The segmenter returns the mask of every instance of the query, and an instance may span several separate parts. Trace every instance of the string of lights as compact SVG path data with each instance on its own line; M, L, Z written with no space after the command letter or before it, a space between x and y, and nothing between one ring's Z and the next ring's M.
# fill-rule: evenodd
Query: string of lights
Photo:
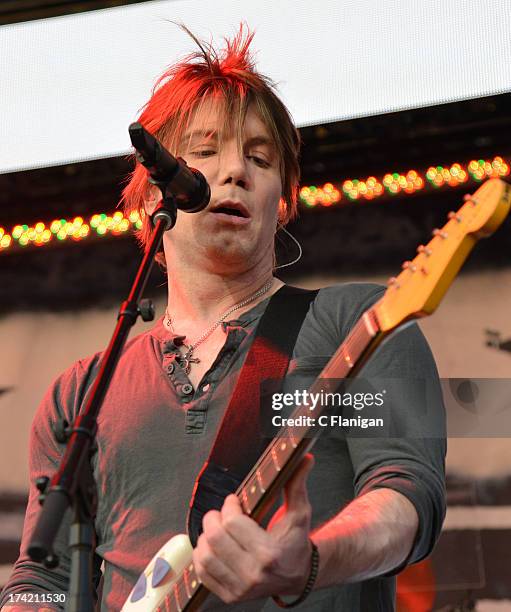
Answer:
M410 195L427 188L436 189L444 187L454 188L468 182L480 182L489 178L503 177L510 174L510 164L501 157L497 156L490 160L472 160L465 166L459 163L454 163L450 166L445 167L441 166L430 167L422 174L416 170L412 169L403 174L397 172L385 174L381 179L371 176L364 179L354 179L346 180L337 186L331 183L327 183L321 187L315 186L305 186L300 189L300 198L303 205L310 208L318 205L325 207L340 204L349 204L358 201L370 200L387 196L392 197L398 195Z
M422 174L413 168L404 173L386 173L381 179L371 176L364 179L349 179L335 185L329 182L321 186L310 185L301 187L299 194L301 205L307 208L354 204L360 202L399 195L407 196L428 188L432 190L446 187L454 188L468 182L480 182L488 178L502 177L510 175L510 161L506 161L498 155L491 160L472 160L465 166L457 162L447 167L440 166L430 167ZM85 220L81 217L57 220L47 223L40 221L34 225L18 224L9 232L0 226L0 253L29 246L42 247L51 243L67 241L78 242L91 237L118 236L125 234L130 230L141 229L143 220L138 212L133 212L127 217L119 210L112 214L98 213Z
M121 211L117 211L110 215L103 213L94 215L86 222L80 215L71 220L62 219L53 221L47 225L43 222L38 222L33 227L26 224L14 226L11 233L7 233L4 228L0 227L0 251L16 246L23 247L30 245L41 247L53 241L64 241L69 240L79 242L93 235L102 237L108 234L115 236L124 234L130 230L142 228L142 219L137 211L132 212L127 218Z

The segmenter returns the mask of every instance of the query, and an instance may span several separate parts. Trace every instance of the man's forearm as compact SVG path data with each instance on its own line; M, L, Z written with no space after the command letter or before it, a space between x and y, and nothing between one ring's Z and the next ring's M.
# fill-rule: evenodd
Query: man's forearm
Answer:
M391 489L380 488L372 491L354 500L335 517L313 532L312 539L318 547L320 555L320 566L315 588L320 588L336 584L361 581L387 572L400 565L410 553L418 529L418 517L414 506L405 496Z

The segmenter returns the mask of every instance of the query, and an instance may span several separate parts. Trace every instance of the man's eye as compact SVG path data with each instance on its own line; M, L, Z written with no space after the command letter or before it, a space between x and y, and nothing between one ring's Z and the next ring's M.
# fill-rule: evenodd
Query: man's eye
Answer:
M270 167L270 163L268 162L264 159L260 157L251 155L252 156L247 156L248 158L253 160L255 163L261 167L266 168Z
M200 151L196 151L192 152L193 155L197 157L207 157L215 154L215 151L213 150L198 150Z

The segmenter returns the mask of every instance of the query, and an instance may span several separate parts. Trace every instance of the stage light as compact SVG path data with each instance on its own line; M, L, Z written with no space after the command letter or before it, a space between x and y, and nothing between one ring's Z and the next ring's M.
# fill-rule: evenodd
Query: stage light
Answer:
M504 177L510 175L510 164L499 155L489 159L472 160L465 166L457 161L449 166L431 166L422 173L415 169L410 169L404 172L388 172L379 178L372 175L365 178L350 178L337 183L330 181L321 185L303 185L299 191L299 201L305 208L330 207L334 205L353 205L355 201L362 202L380 198L411 195L422 189L455 188L470 180L478 182L493 177ZM41 220L32 225L18 224L13 227L10 233L0 227L0 252L10 251L17 246L25 247L31 244L40 247L56 241L63 242L70 238L74 243L88 238L92 235L101 238L108 235L117 236L125 234L130 230L142 230L145 212L132 211L126 218L119 209L109 215L103 212L94 214L86 221L82 216L76 216L71 220L55 219L47 224Z
M488 178L495 178L507 176L510 172L509 164L504 161L502 157L496 156L491 162L480 159L471 161L468 166L468 170L473 179L479 182Z
M327 183L322 187L317 187L313 185L300 189L300 198L303 204L309 207L313 207L319 204L326 207L330 206L335 203L339 202L341 195L338 189L331 183Z
M12 241L12 237L9 235L3 235L1 239L0 240L0 249L6 249L10 246Z

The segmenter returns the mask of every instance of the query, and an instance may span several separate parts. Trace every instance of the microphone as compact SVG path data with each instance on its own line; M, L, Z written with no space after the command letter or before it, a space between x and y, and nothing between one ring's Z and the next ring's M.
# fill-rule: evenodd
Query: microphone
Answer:
M210 188L204 176L198 170L188 167L184 159L173 157L153 135L146 131L140 123L134 122L129 127L130 139L136 151L136 159L147 168L151 177L150 182L171 193L174 198L177 208L185 212L192 213L201 211L208 205L210 198Z

